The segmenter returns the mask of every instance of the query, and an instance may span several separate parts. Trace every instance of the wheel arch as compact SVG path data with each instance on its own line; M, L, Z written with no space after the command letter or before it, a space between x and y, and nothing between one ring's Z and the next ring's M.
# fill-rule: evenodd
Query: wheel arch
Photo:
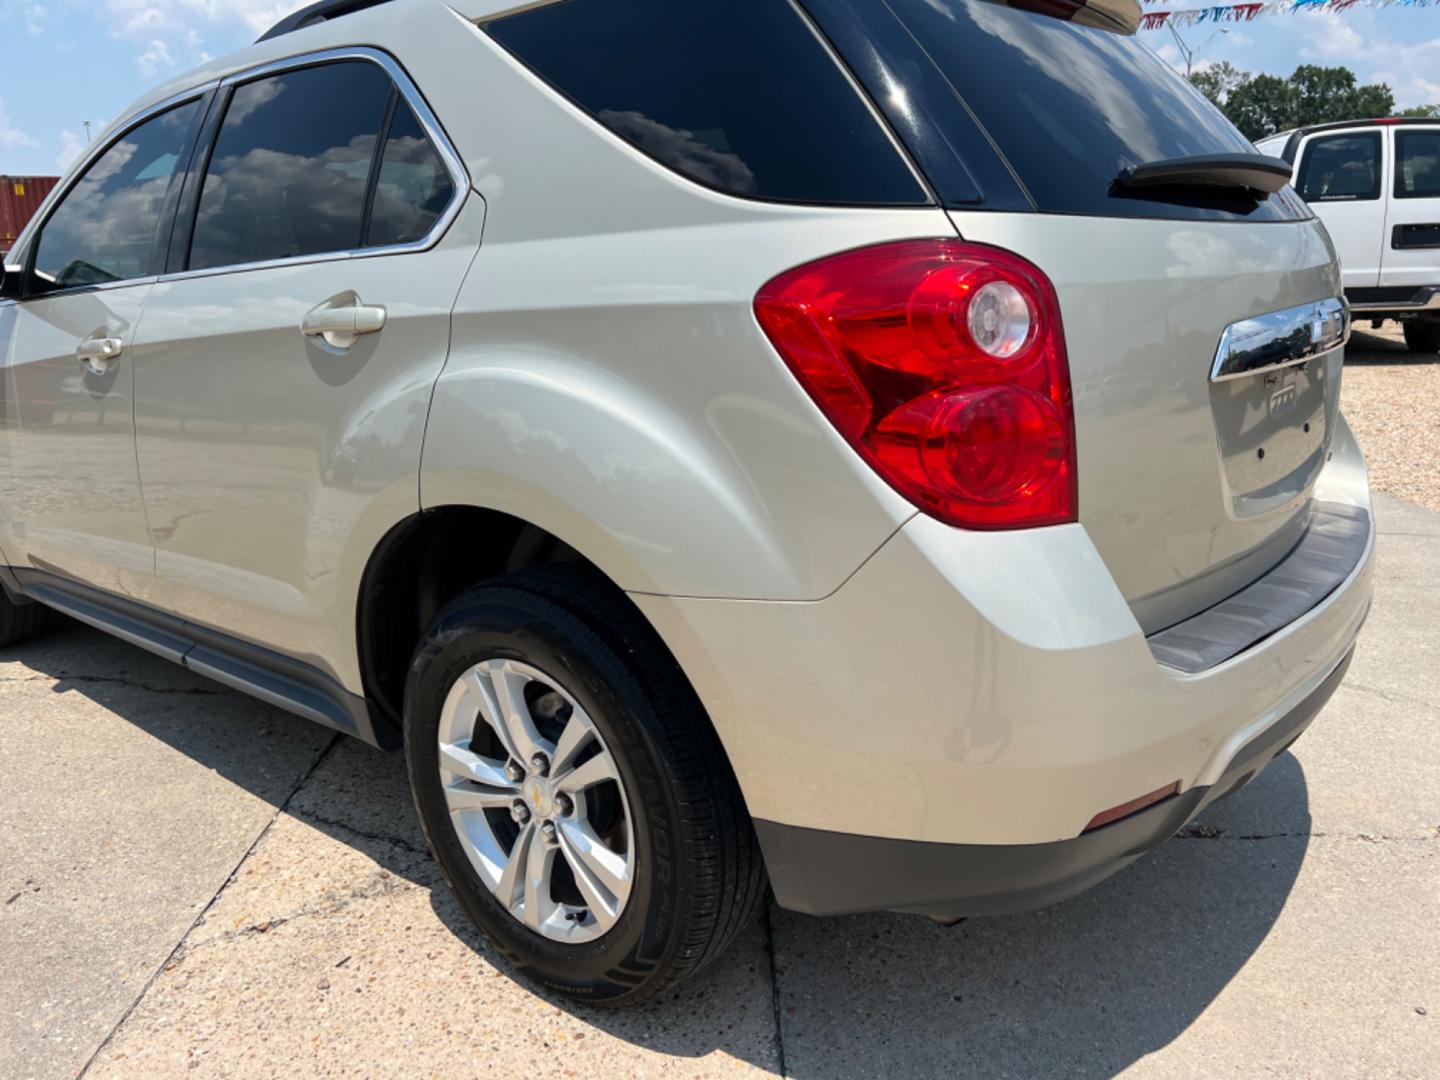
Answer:
M433 618L451 599L475 585L520 570L557 563L585 565L610 584L654 635L657 643L675 658L663 636L644 613L630 601L612 569L541 525L501 510L457 502L425 509L398 522L384 535L371 554L361 579L356 606L356 646L364 695L373 709L399 734L407 676L414 650Z

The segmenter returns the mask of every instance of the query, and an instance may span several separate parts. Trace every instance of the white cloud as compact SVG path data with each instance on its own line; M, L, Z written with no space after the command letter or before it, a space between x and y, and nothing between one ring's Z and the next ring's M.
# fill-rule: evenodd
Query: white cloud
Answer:
M137 66L142 76L151 80L161 71L172 69L175 65L175 61L166 42L158 37L149 41L144 50L137 58Z
M284 15L304 5L305 0L103 0L102 13L118 37L139 38L161 34L168 37L182 35L187 31L194 32L197 22L214 24L239 21L258 35Z
M56 159L56 165L59 172L64 174L82 153L86 145L83 139L75 132L68 130L62 130L59 135L60 151Z
M0 23L9 26L17 26L32 36L41 36L45 33L48 11L46 5L38 0L0 0ZM5 38L11 37L8 32Z
M1388 83L1394 91L1398 108L1429 104L1440 104L1440 82L1435 79L1440 68L1440 36L1429 40L1410 45L1390 42L1373 54L1384 58L1385 67L1363 75L1364 82L1382 81Z
M1299 53L1302 58L1313 60L1340 61L1348 65L1374 47L1374 42L1368 42L1355 28L1353 24L1330 10L1304 14L1301 36L1303 43Z
M152 78L164 72L205 62L211 55L205 48L205 31L212 27L241 24L252 34L258 35L285 15L303 6L306 0L99 0L99 15L114 37L135 43L139 48L135 62L145 78Z
M18 149L35 147L37 143L29 134L14 125L7 113L4 101L0 98L0 148L7 149Z
M1390 38L1380 30L1380 25L1369 12L1347 11L1343 17L1333 12L1306 13L1296 19L1301 41L1300 55L1303 60L1350 67L1361 83L1387 82L1395 93L1397 109L1422 104L1440 104L1440 83L1435 78L1440 66L1440 36L1412 42ZM1372 68L1363 65L1372 63L1383 65Z

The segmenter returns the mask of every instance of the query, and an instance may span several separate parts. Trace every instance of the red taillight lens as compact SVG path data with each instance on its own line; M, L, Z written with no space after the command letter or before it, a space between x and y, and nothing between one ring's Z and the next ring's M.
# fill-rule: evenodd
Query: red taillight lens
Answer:
M1076 519L1075 445L1068 367L1058 304L1052 285L1039 269L1010 252L956 239L898 242L849 252L791 270L764 286L754 302L758 321L795 376L838 430L888 483L930 515L951 524L976 529L1020 528L1069 522Z

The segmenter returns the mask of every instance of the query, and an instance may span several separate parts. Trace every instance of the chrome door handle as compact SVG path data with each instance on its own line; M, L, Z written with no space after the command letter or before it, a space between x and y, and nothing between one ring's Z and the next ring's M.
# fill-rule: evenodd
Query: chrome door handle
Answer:
M112 362L119 358L123 350L123 340L115 337L91 337L81 342L77 347L75 353L77 360L89 371L98 375L105 373Z
M351 347L359 336L379 332L386 326L387 311L383 306L349 305L337 307L321 307L313 309L303 317L300 328L304 335L321 337L330 346L343 349Z

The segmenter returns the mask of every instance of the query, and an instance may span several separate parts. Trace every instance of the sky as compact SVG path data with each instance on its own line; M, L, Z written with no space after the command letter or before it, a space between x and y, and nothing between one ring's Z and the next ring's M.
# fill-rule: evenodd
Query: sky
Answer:
M149 87L190 67L243 46L304 0L0 0L0 175L46 175L62 172L86 141L85 121L91 121L95 133ZM1262 16L1249 23L1227 25L1224 35L1206 23L1179 31L1190 48L1197 50L1197 66L1226 59L1242 69L1287 75L1300 63L1342 64L1355 70L1362 82L1385 81L1394 89L1399 107L1440 103L1440 8L1396 8ZM1141 40L1183 71L1182 54L1168 29L1140 33ZM1178 0L1146 6L1147 11L1205 6L1202 0Z

